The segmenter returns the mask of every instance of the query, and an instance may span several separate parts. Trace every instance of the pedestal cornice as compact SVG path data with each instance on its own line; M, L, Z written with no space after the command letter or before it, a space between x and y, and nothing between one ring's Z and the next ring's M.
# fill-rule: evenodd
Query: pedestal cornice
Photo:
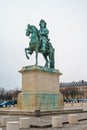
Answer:
M32 71L40 71L52 73L55 73L59 75L62 75L62 73L59 73L61 72L57 69L48 68L40 66L33 65L31 66L25 66L19 71L20 73Z

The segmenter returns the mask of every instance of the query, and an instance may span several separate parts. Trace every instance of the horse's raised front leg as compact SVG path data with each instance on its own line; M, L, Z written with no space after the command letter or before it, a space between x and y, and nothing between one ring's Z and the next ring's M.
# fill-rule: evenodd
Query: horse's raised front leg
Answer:
M29 52L29 48L25 48L25 54L27 58L28 59L29 59L28 52Z
M25 48L25 54L28 60L29 58L29 53L31 55L33 52L33 50L29 48Z

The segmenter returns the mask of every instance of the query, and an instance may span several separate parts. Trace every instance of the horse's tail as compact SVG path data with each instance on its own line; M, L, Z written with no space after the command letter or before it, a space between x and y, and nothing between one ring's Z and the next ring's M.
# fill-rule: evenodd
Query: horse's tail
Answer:
M54 68L55 66L54 56L55 50L54 48L51 48L51 55L50 60L51 58L50 63L50 68Z

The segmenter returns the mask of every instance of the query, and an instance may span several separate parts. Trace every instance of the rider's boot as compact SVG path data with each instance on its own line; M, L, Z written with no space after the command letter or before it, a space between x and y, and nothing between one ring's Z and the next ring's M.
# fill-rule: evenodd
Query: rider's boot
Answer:
M41 48L41 52L44 53L45 53L46 49L46 43L43 43Z

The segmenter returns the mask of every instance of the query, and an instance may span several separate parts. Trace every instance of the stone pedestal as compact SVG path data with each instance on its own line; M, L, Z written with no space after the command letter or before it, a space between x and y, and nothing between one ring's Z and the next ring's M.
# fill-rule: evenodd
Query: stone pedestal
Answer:
M9 122L11 120L11 116L2 116L1 119L1 126L6 126L8 120Z
M26 117L24 118L20 118L20 128L26 128L26 129L30 127L30 118Z
M47 68L39 66L26 66L22 68L23 69L18 72L22 73L22 92L19 94L18 99L18 104L17 104L19 109L23 109L33 111L37 110L44 111L50 110L52 111L60 109L64 108L63 107L63 97L61 93L59 91L59 76L62 74L58 71L60 70L50 69L52 68Z
M19 130L20 129L19 126L19 122L17 121L10 121L12 122L7 122L6 130Z
M76 114L71 114L68 116L68 120L69 124L78 124L78 115Z
M58 117L52 117L52 127L55 128L62 127L62 117L60 116Z

